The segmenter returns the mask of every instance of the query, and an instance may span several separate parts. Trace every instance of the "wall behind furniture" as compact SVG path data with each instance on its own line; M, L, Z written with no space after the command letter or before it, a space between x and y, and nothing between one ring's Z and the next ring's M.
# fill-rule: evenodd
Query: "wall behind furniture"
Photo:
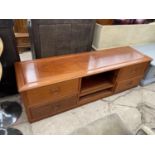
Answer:
M126 46L138 44L151 43L155 43L155 25L153 24L145 24L127 25L109 25L103 26L99 24L96 24L95 29L93 43L92 47L97 50L98 50L115 47Z

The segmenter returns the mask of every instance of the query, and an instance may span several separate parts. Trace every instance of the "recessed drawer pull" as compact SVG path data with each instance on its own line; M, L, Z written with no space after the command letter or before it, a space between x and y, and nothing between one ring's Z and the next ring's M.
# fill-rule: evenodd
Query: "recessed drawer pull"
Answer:
M135 74L137 71L137 69L133 69L132 71L131 69L131 74Z
M55 87L57 88L50 88L50 92L55 94L60 93L60 87Z
M127 84L127 86L129 86L133 84L133 81L129 81Z
M58 104L56 105L55 106L55 110L57 110L61 108L61 106L62 105Z

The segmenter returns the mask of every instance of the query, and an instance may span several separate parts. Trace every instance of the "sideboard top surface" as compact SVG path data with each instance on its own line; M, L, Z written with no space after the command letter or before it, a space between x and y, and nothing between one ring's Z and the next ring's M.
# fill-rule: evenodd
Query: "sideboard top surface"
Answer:
M120 48L116 48L108 49L100 51L88 52L77 54L72 54L68 55L45 58L22 62L17 62L15 65L17 82L18 86L18 89L20 92L39 87L64 81L95 74L111 70L118 69L122 67L138 63L147 61L151 61L151 58L142 54L134 49L130 47L118 47Z

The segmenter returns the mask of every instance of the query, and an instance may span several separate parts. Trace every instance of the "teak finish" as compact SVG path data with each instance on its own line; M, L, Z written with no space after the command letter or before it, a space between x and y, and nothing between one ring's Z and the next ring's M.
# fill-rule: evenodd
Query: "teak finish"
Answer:
M148 65L152 59L149 57L142 54L134 49L130 47L120 47L87 53L73 54L62 56L53 57L40 59L29 61L22 62L18 62L15 64L16 74L18 89L21 94L28 116L29 121L33 122L49 116L53 115L84 104L113 94L133 87L138 85L140 81L143 77Z

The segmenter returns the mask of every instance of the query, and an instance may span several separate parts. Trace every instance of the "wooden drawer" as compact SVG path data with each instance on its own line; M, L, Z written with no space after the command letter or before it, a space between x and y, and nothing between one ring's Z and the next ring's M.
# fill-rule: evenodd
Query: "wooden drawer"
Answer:
M120 82L117 83L115 88L115 92L120 92L131 88L138 85L140 81L142 78L143 77L138 77L134 78Z
M126 67L125 67L121 69L120 70L117 80L117 81L120 80L118 81L122 80L125 80L139 76L143 76L144 73L147 66L148 66L148 62L144 63L142 63Z
M66 96L73 96L73 95L78 93L78 81L79 81L78 79L74 79L74 80L67 81L51 85L34 89L32 90L27 91L26 93L28 104L28 105L32 106L30 105L40 105L45 103L49 103L54 101L56 100L60 100L60 99L65 97Z
M73 97L66 98L59 101L54 102L40 106L34 106L30 108L28 108L28 110L30 114L29 121L32 122L46 117L51 116L55 114L59 113L74 107L77 106L77 96L71 96Z

